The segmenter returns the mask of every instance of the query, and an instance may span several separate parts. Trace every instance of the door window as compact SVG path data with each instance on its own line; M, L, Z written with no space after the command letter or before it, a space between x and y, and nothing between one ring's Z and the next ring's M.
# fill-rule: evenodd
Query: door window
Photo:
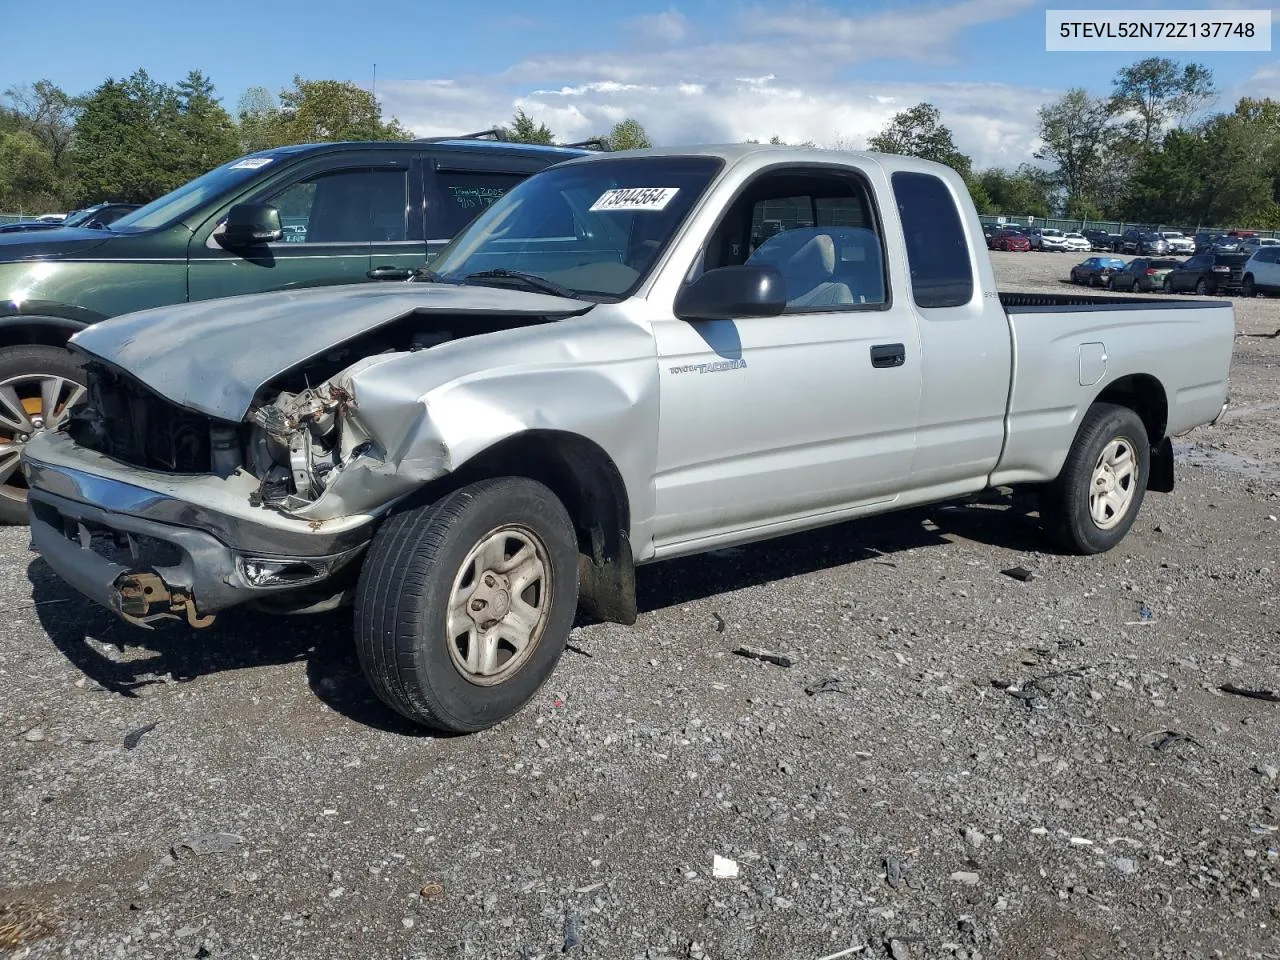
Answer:
M432 225L429 234L433 239L451 239L481 213L525 179L528 175L502 172L467 172L439 171L436 177L438 188L435 210L430 219ZM546 225L553 231L546 236L574 236L573 222L565 207L563 223Z
M944 181L931 174L900 172L892 174L892 182L906 243L913 297L920 308L954 307L969 303L975 293L967 234L954 198Z
M406 237L407 175L405 170L364 168L321 173L294 183L267 200L279 209L285 243L359 243L404 241Z

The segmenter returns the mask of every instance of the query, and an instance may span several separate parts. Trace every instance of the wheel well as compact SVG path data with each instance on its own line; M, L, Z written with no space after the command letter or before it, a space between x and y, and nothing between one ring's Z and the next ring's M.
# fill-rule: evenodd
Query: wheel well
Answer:
M1108 385L1094 401L1111 403L1127 407L1135 411L1143 421L1150 442L1154 446L1164 439L1167 427L1168 403L1164 388L1155 377L1145 374L1134 374L1119 379Z
M65 346L70 337L80 329L83 325L55 320L15 318L11 321L0 324L0 348L28 345L44 345L60 347Z
M462 465L450 475L428 485L412 502L436 499L448 490L494 476L522 476L545 484L565 506L576 530L580 555L580 593L583 606L600 619L627 624L634 623L637 616L633 558L629 540L630 520L629 498L620 473L608 454L594 442L577 434L535 429L501 441Z

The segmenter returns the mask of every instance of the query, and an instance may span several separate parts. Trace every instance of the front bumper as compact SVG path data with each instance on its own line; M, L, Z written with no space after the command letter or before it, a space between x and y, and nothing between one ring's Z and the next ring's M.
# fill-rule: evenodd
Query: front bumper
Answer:
M243 488L253 486L252 478L160 474L129 467L78 446L59 433L35 436L25 452L32 545L59 575L80 592L135 624L148 625L157 619L184 619L193 626L207 626L217 612L241 603L291 591L310 590L335 576L362 552L377 525L375 516L359 516L314 525L250 504Z

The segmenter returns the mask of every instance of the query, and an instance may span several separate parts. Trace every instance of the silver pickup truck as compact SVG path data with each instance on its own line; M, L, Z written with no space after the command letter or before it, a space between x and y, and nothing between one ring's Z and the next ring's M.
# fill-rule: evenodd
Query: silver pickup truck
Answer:
M1173 487L1172 437L1217 419L1225 404L1234 330L1231 305L1218 301L998 294L977 214L958 175L944 167L903 157L746 145L644 151L585 158L550 167L495 201L415 281L235 297L126 315L89 328L70 341L88 366L88 398L56 429L33 437L24 454L33 544L65 581L135 624L171 617L204 627L222 610L247 601L272 612L320 611L353 601L356 643L367 678L383 701L414 721L455 732L482 729L516 713L555 669L579 604L601 619L634 623L636 565L1009 485L1037 488L1046 532L1073 552L1104 552L1125 536L1147 491Z

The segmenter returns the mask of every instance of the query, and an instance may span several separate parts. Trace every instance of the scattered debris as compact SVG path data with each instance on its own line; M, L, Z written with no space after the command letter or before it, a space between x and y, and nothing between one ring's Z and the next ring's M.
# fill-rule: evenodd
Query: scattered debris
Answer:
M566 649L573 652L592 659L594 655L586 650L575 644L571 643L566 643Z
M795 661L788 655L783 653L741 646L731 651L736 655L777 665L786 668L793 666Z
M1021 566L1009 568L1001 571L1004 575L1022 582L1028 582L1036 578L1037 575L1032 571Z
M888 885L895 890L900 890L904 885L911 890L920 890L920 882L913 872L912 861L908 858L891 857L885 857L885 878Z
M563 933L564 940L562 950L563 954L581 946L581 921L579 917L573 910L566 912L564 920Z
M719 879L734 879L739 877L739 864L734 860L717 855L713 855L712 873L714 878Z
M433 900L442 898L445 892L443 884L436 882L430 882L421 887L419 891L419 895L422 899Z
M56 931L58 923L62 918L51 910L47 910L29 900L17 900L0 904L0 949L15 948L32 943L51 935Z
M46 733L41 727L34 727L25 731L22 735L23 740L30 742L43 742L46 738Z
M137 747L145 735L153 730L158 726L158 722L152 722L127 733L124 738L123 745L126 750L131 751Z
M1243 337L1254 338L1260 338L1275 339L1280 338L1280 328L1279 328L1273 333L1237 333L1237 338Z
M1280 696L1274 692L1269 690L1254 690L1238 687L1233 684L1228 683L1220 686L1219 690L1225 693L1268 702L1275 702L1280 703Z
M715 628L716 632L721 633L725 632L726 626L725 620L723 618L718 612L713 612L712 616L715 622Z
M826 693L837 693L851 695L848 691L843 688L844 678L832 676L814 682L804 688L804 692L810 696Z
M227 853L244 844L245 840L241 836L229 833L215 833L195 836L182 839L171 848L171 853L175 859L181 859L185 852L197 856L203 856Z
M962 832L962 837L966 845L975 850L979 849L986 840L985 835L976 829L971 827L966 827Z
M1259 764L1253 768L1260 775L1271 781L1275 781L1280 775L1280 769L1273 765L1265 764Z
M1138 869L1136 861L1130 858L1115 858L1112 862L1116 869L1123 874L1130 875L1137 873Z
M1144 602L1140 604L1139 611L1139 618L1143 621L1149 621L1153 619L1153 612L1149 606Z
M818 960L837 960L860 953L868 949L865 944L852 947L818 958Z
M1180 742L1187 742L1195 746L1203 748L1203 745L1192 736L1178 731L1166 730L1153 735L1155 739L1151 741L1150 746L1157 751L1163 751Z
M980 880L979 874L975 872L965 871L957 871L950 874L950 879L968 886L976 886Z

